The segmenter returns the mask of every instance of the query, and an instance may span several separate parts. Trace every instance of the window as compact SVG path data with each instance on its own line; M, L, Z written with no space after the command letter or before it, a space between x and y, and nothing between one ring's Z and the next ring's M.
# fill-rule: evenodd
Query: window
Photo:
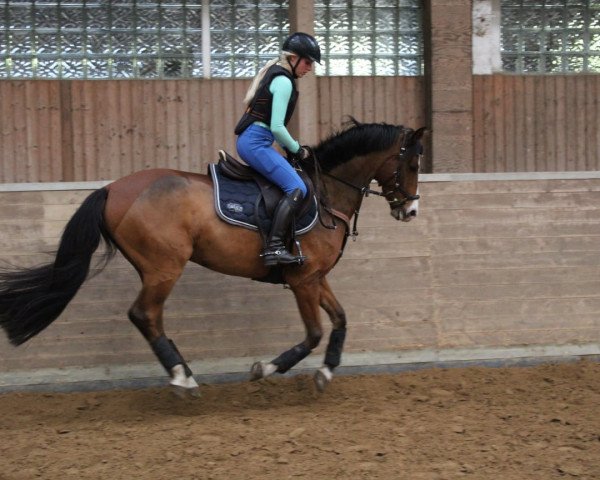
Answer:
M251 2L230 1L226 0L216 1L210 1L210 62L211 76L218 77L253 77L264 64L279 54L280 46L289 33L289 27L287 5L287 1L273 2L258 0Z
M376 76L421 75L423 70L422 9L420 0L322 0L315 2L315 34L321 46L324 59L322 66L316 69L317 74L331 75Z
M113 78L200 77L204 76L227 77L250 77L255 75L257 68L278 53L280 44L289 30L286 1L247 0L243 3L230 0L135 2L93 0L74 2L19 1L6 2L0 16L0 78ZM202 37L203 29L210 28L210 37ZM205 71L205 63L210 66L210 72Z
M0 78L50 78L105 79L134 78L253 77L262 65L278 54L281 44L289 31L288 2L281 0L116 1L112 0L60 1L19 0L5 2L0 11ZM316 69L319 75L421 75L423 67L420 0L317 0L315 4L315 30L323 52L323 66Z
M197 4L99 1L73 2L14 1L7 2L1 19L3 33L6 40L1 48L2 66L1 77L49 78L121 78L167 76L191 76L202 71L202 59L195 47L201 44L201 5Z
M502 0L501 10L502 36L502 62L504 71L520 73L553 73L600 72L600 0Z

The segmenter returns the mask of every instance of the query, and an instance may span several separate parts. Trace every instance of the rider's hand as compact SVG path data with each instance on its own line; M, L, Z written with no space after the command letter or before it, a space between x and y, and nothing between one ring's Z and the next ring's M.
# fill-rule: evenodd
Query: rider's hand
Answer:
M310 152L309 148L305 146L301 146L299 150L293 156L295 160L299 161L303 161L310 157Z

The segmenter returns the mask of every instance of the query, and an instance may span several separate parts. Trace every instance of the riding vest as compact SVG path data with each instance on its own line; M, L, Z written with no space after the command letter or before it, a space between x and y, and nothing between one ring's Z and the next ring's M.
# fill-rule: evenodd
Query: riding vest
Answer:
M248 126L257 121L270 125L271 121L272 107L273 96L269 89L271 81L277 76L284 75L290 79L292 83L292 94L289 101L284 122L284 125L287 125L294 111L299 93L297 89L294 77L288 70L278 65L273 65L268 69L260 83L254 96L245 112L235 128L235 134L240 135Z

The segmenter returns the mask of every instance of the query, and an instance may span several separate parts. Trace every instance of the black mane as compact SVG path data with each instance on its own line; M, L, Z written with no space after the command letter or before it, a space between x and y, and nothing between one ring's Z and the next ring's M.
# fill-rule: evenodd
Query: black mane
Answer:
M398 139L399 134L403 131L403 127L384 123L360 123L351 118L350 126L344 130L334 133L324 140L314 148L315 153L322 171L329 172L337 166L345 163L356 156L384 150L390 148Z

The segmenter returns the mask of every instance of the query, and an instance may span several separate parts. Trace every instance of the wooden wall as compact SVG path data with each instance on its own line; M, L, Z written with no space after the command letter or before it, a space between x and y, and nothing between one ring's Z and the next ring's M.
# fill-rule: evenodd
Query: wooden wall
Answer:
M365 122L385 122L404 125L415 129L426 125L425 108L425 89L423 77L318 77L318 112L313 121L318 121L319 127L319 138L325 138L342 125L349 115L354 116L357 120Z
M235 152L234 127L242 112L242 101L249 84L249 80L195 80L111 81L0 81L0 183L112 180L138 170L153 167L163 167L204 172L208 163L214 162L219 148ZM319 108L302 121L318 123L320 139L340 126L346 115L351 114L361 121L383 121L414 126L425 125L423 79L418 77L379 77L361 78L338 77L334 78L318 78Z
M186 170L202 170L208 162L215 160L217 150L224 147L230 150L234 148L233 128L241 109L241 102L249 82L228 80L214 82L198 80L154 81L38 81L0 81L0 130L2 134L2 174L0 180L4 182L36 182L102 180L114 179L137 170L153 167L169 167Z
M474 76L473 89L473 113L474 159L473 172L490 172L581 171L600 170L600 75L553 75L539 76L488 75Z
M202 172L208 163L214 161L218 149L224 148L235 153L235 138L232 131L239 115L241 102L248 84L248 80L88 81L36 81L0 81L0 183L112 180L137 170L153 167L168 167ZM587 171L600 170L600 75L555 75L549 76L475 75L473 79L471 124L467 128L451 101L439 92L438 124L447 126L433 132L433 153L425 168L436 173L459 171L484 172ZM400 123L416 128L427 124L425 80L421 77L318 77L318 102L315 111L301 120L315 123L318 139L326 137L351 114L361 121ZM465 156L465 144L472 148L473 154ZM463 141L466 132L473 141ZM449 108L447 120L442 110Z
M399 356L410 350L430 351L497 347L596 344L600 343L600 174L586 179L538 179L507 180L502 177L480 180L456 176L452 182L426 175L422 184L420 217L406 225L390 218L386 204L380 198L368 197L361 215L358 241L349 243L344 257L330 276L330 283L348 313L349 329L347 352L393 352ZM188 360L222 360L241 358L269 358L303 339L303 329L290 291L274 286L223 276L190 264L166 305L166 327ZM111 366L155 362L149 348L125 315L140 286L135 273L120 256L100 275L85 285L61 317L41 334L20 348L11 347L0 337L0 373L58 367ZM66 221L89 191L64 191L0 192L0 264L30 265L47 260Z

